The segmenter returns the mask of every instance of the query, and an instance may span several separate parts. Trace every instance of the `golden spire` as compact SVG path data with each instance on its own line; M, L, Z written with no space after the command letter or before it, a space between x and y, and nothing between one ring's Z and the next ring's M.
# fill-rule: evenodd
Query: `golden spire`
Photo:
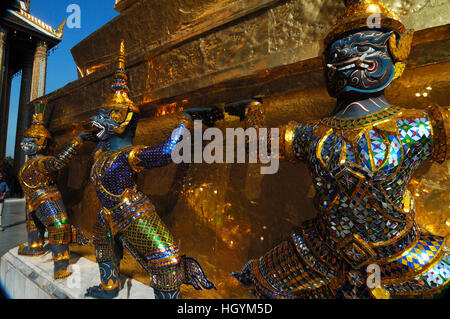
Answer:
M56 33L57 31L57 35L60 39L63 35L63 30L65 26L66 22L66 19L64 19L60 26L57 28Z
M101 107L103 109L128 112L139 113L139 108L135 104L129 97L128 94L129 90L127 86L127 82L128 78L125 72L125 65L126 61L125 54L125 45L124 40L121 40L119 53L118 60L118 67L114 76L114 82L111 87L112 93L106 99L103 103Z
M118 60L119 63L118 68L121 69L125 69L125 64L126 60L125 55L125 44L124 40L121 40L120 46L120 50Z

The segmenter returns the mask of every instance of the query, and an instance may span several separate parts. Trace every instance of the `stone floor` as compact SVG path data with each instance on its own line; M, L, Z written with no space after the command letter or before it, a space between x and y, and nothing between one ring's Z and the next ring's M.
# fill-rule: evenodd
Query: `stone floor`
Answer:
M22 243L26 243L27 237L25 218L25 199L7 199L4 204L3 217L3 225L4 231L0 232L0 300L5 291L9 291L9 298L30 299L63 298L72 298L77 299L84 298L84 294L87 288L98 284L98 265L76 254L72 254L70 262L73 268L74 275L63 281L53 281L53 264L50 251L40 257L30 258L17 255L17 247ZM121 290L118 299L154 299L153 288L125 276L121 276ZM76 277L79 277L79 284L73 286L72 282L77 282Z
M49 247L46 254L39 257L26 257L17 255L17 247L14 247L0 258L0 280L3 284L9 298L16 299L83 299L88 288L99 284L99 272L97 263L93 262L74 253L71 254L70 265L69 269L73 274L66 279L54 281L53 276L53 264L52 257ZM154 299L154 293L152 288L144 284L125 276L121 275L121 289L116 299Z
M0 231L0 257L4 255L11 249L18 246L19 244L27 241L27 236L25 218L25 201L23 198L19 199L13 198L15 199L6 199L4 202L3 211L2 226L4 229L4 231ZM0 281L0 299L6 297L4 294L4 289Z
M4 255L7 251L8 252L11 248L19 246L18 245L27 241L27 236L25 218L25 199L6 199L4 203L3 214L3 219L2 221L4 230L2 233L0 230L0 256Z

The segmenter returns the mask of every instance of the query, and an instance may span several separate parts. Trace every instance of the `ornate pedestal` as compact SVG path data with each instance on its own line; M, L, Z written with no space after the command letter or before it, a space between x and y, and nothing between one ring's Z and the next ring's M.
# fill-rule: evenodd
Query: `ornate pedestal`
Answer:
M33 258L20 256L17 253L18 247L11 249L11 250L1 257L0 264L0 280L5 288L10 298L15 299L83 299L87 288L98 284L98 268L97 264L76 254L72 254L70 262L72 266L72 276L64 280L56 281L53 278L53 263L50 250L42 256ZM154 299L153 289L150 287L130 278L122 277L121 280L122 288L117 299Z

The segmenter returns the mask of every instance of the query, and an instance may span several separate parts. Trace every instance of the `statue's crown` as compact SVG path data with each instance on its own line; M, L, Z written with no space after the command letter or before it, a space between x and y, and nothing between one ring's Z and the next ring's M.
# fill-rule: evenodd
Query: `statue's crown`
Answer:
M325 48L344 34L350 31L364 28L379 29L389 29L395 31L400 36L404 35L407 31L405 27L398 16L384 5L380 0L344 0L345 2L346 8L341 16L337 20L324 40Z
M111 87L112 92L106 99L103 103L101 107L103 109L119 111L124 111L128 112L139 113L140 111L133 101L128 97L129 90L127 84L128 79L125 70L125 65L126 61L125 54L125 47L124 40L122 40L120 46L120 52L118 58L118 66L116 72L114 76L114 82Z
M30 126L24 133L24 137L40 138L44 137L48 139L51 139L52 137L50 133L46 128L44 124L44 116L45 102L43 101L37 101L35 105L35 114L33 114L32 118L32 122Z

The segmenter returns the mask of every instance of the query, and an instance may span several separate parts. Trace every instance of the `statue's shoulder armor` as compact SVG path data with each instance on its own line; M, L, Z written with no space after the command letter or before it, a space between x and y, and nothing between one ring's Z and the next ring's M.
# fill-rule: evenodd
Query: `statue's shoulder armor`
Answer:
M44 165L47 160L54 158L53 156L41 156L41 157L30 159L27 161L25 163L22 167L19 172L19 176L23 176L27 174L32 173L30 174L42 173L46 170Z
M373 128L380 133L383 133L387 135L395 135L397 136L402 135L401 129L401 125L407 123L407 127L410 128L417 126L423 125L430 126L425 110L418 109L404 108L397 107L397 112L391 116L383 120L375 122L373 125Z
M97 162L101 161L102 162L109 161L107 162L114 161L121 155L125 155L124 157L128 156L128 153L135 147L133 146L129 146L115 151L107 151L103 149L105 148L99 148L94 154L94 161Z
M441 163L448 157L447 146L449 142L448 115L448 107L444 108L433 105L423 109L408 109L404 108L397 114L399 135L400 135L403 141L409 144L415 140L421 139L429 141L430 149L430 159L437 162Z
M23 166L19 172L18 177L22 185L28 188L33 188L38 186L47 184L52 178L52 174L45 168L45 162L54 157L50 156L41 156L43 157L34 158L27 161Z
M128 162L131 168L136 172L140 172L145 168L141 166L138 164L141 163L141 159L137 156L142 152L143 149L147 148L147 146L141 145L136 145L138 146L133 146L129 151L128 158Z
M396 118L400 120L413 120L421 118L427 117L427 113L426 110L422 109L406 108L400 108L399 112L396 114Z
M280 133L281 141L280 149L285 158L290 161L294 161L295 159L299 159L301 161L305 160L309 147L309 145L312 140L313 133L319 122L318 121L300 122L291 121L286 125L283 126Z
M105 151L101 148L96 151L94 155L94 163L91 169L91 177L95 181L100 182L103 176L108 173L113 164L117 162L117 160L122 160L124 165L126 163L129 152L133 149L133 146L129 146L116 151Z

